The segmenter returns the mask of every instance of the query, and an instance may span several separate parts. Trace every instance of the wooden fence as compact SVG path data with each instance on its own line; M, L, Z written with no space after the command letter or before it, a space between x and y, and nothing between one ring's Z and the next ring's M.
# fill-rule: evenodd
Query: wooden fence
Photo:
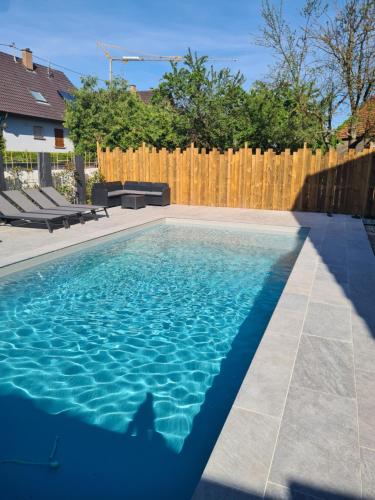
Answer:
M171 152L164 149L158 150L144 146L136 150L98 150L99 168L107 181L120 180L167 182L171 188L172 203L212 206L283 210L317 211L367 215L375 215L375 149L367 149L359 153L352 150L340 154L334 149L323 155L319 150L314 153L307 147L292 153L287 149L279 155L270 149L262 153L260 149L252 150L246 147L234 152L230 149L222 153L215 149L208 152L196 149L193 145L185 150L177 149Z

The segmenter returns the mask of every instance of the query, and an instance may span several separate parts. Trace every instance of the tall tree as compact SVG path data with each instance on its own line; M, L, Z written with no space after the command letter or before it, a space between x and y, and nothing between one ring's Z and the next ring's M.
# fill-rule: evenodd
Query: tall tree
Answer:
M290 24L286 21L283 8L283 2L280 0L278 4L274 4L269 0L263 0L261 12L263 23L259 35L255 37L255 42L259 45L269 48L273 50L278 59L278 64L273 70L273 74L275 78L286 81L297 86L311 80L312 74L309 64L310 49L310 45L307 33L312 21L313 13L316 7L316 0L308 0L305 5L300 14L301 25L296 28L292 28Z
M307 84L319 92L320 107L319 116L322 126L323 141L328 145L334 140L333 121L342 105L349 107L351 115L349 122L350 143L354 146L359 139L357 133L358 113L374 93L375 73L375 0L346 0L341 4L337 4L332 15L332 6L322 5L321 0L307 0L302 10L299 24L293 29L284 16L282 0L275 4L268 0L264 0L262 10L263 26L256 42L272 49L278 58L279 66L275 72L273 80L284 79L297 88L305 88Z
M323 57L326 66L334 69L334 75L342 90L344 98L349 105L351 114L349 122L349 140L351 145L355 145L361 138L357 137L357 127L359 111L375 92L375 0L346 0L343 6L337 9L332 18L327 9L321 10L319 4L314 4L315 20L308 28L307 33Z
M305 143L314 148L321 146L321 126L319 106L315 96L308 85L304 87L300 85L296 94L296 88L285 82L268 83L262 82L255 82L249 92L247 111L250 125L247 138L250 147L272 148L280 152L286 148L297 149Z
M243 142L246 129L245 114L246 93L243 88L244 78L240 73L232 74L229 69L225 68L219 71L207 67L207 56L199 57L189 50L182 67L172 64L171 71L166 73L155 93L153 103L160 105L167 105L174 113L173 120L175 129L177 133L179 146L184 147L193 142L199 147L209 148L216 147L222 149L230 147L239 147Z
M259 36L255 39L256 43L272 49L278 60L278 64L273 70L272 82L284 80L297 90L301 89L302 106L306 88L310 88L320 106L314 112L321 123L321 141L327 146L335 142L334 119L335 115L347 98L347 94L344 80L340 78L336 59L329 57L318 36L324 32L323 25L319 25L319 20L328 15L328 8L321 6L320 0L307 0L294 27L286 19L283 9L283 4L281 0L276 5L269 0L264 0L262 7L263 24ZM331 27L335 26L336 34L340 30L339 21L343 16L343 11L340 11L331 23ZM375 0L359 0L358 2L370 2Z

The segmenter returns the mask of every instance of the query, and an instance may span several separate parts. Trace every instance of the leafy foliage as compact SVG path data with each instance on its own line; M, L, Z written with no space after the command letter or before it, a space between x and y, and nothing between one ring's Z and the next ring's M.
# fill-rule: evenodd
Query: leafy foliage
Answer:
M340 111L350 109L351 117L348 122L350 144L354 146L359 141L369 135L370 131L366 130L357 138L358 116L365 103L369 101L375 90L375 4L374 0L344 0L332 6L320 0L306 0L299 16L295 18L293 25L287 21L283 11L284 2L280 0L263 0L262 11L263 25L255 42L270 49L277 58L277 63L272 69L271 82L286 81L295 89L311 87L316 94L316 101L320 108L320 136L324 146L334 144L337 140L333 124L335 118Z
M97 141L104 147L113 148L117 146L123 149L140 146L143 141L157 146L166 145L174 146L174 136L169 113L162 109L158 109L153 106L146 106L135 93L130 92L126 81L119 79L114 80L111 84L107 83L106 88L99 88L97 78L89 77L82 80L82 87L74 92L74 100L68 103L65 118L65 124L69 129L69 133L78 154L95 151Z
M98 170L93 174L88 177L86 184L86 193L87 203L91 203L92 201L92 189L94 184L97 183L104 182L105 178L103 174Z
M91 77L83 80L82 88L76 91L74 101L68 103L65 125L70 129L70 136L75 145L77 153L95 151L97 140L102 147L138 148L143 142L149 145L171 149L178 147L185 148L193 142L197 147L211 149L215 147L221 150L242 147L246 141L252 147L283 149L301 147L305 142L314 149L324 143L322 132L325 119L325 108L314 85L302 81L298 84L279 79L272 83L256 82L248 93L243 89L244 79L241 73L233 74L227 68L217 71L207 65L207 56L199 57L189 51L182 67L172 64L170 72L165 73L159 87L155 90L151 104L144 104L136 94L130 91L126 82L120 78L100 89L96 79Z
M53 181L54 187L71 202L75 202L76 192L76 184L74 176L75 167L73 163L67 163L64 168L58 171L52 171Z
M247 95L243 88L244 78L240 73L233 75L229 69L225 68L217 72L212 68L206 68L207 58L193 55L190 50L186 56L183 67L178 68L176 64L172 64L172 70L164 75L163 79L154 95L153 102L161 107L165 102L169 110L173 110L172 117L173 126L176 131L178 145L183 148L193 142L198 147L210 148L215 147L222 149L230 147L238 147L243 143L246 129L246 116L245 112Z
M4 154L5 150L5 141L3 137L3 135L0 131L0 154Z
M249 145L253 147L270 148L280 151L287 148L296 149L300 147L305 143L314 149L323 145L322 128L322 122L324 118L324 111L317 98L316 90L312 86L306 85L301 85L297 88L285 82L272 83L256 82L249 92L248 107L248 112L250 127L248 139Z

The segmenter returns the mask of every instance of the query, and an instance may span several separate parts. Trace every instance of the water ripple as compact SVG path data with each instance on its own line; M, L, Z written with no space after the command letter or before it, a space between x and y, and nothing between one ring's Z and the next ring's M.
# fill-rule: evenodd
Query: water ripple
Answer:
M87 422L118 432L125 432L147 393L152 393L156 417L155 429L164 435L170 447L178 452L191 429L193 421L239 330L252 308L257 295L267 281L269 293L259 308L259 322L272 311L289 272L301 240L294 234L272 234L183 226L161 226L127 240L119 240L51 262L32 270L8 277L0 285L0 394L17 393L34 400L39 407L50 413L68 412ZM274 264L287 253L290 257L275 270ZM249 339L259 325L249 325Z

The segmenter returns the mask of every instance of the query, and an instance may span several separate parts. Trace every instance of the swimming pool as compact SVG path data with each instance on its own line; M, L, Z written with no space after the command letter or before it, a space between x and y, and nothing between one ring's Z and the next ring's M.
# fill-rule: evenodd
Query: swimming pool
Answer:
M179 223L159 225L129 237L125 234L113 240L4 278L0 283L0 393L3 409L0 423L2 446L0 459L8 456L39 460L48 453L56 435L60 437L56 456L62 466L58 469L0 463L0 479L7 493L20 498L26 491L34 499L67 498L190 498L283 288L306 235L305 231L281 232L256 228Z

